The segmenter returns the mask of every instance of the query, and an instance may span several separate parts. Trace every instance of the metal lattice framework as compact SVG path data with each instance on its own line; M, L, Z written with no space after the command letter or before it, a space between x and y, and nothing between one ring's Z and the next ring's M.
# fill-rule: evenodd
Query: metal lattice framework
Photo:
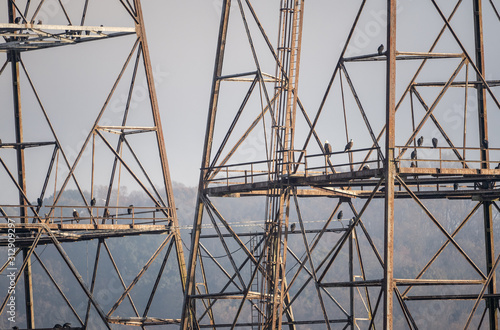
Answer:
M500 18L495 1L403 1L406 10L399 9L395 0L338 2L337 6L358 6L351 28L317 109L302 104L299 92L312 88L299 83L301 48L305 2L298 0L281 0L266 5L266 12L276 8L275 17L279 17L278 46L272 44L251 0L223 0L223 4L192 240L189 260L182 328L312 329L351 328L443 328L453 322L456 327L498 328L498 296L495 272L500 259L494 248L494 219L498 217L500 141L497 131L492 130L491 122L498 119L497 67L493 43L486 45L485 38L498 34ZM387 37L354 55L355 38L370 22L370 9L385 18L382 28ZM239 198L254 199L255 219L240 219L233 212L225 216L225 202L238 207ZM467 205L462 219L450 223L441 210L457 207ZM331 205L330 211L316 219L310 209L321 205ZM460 120L447 120L447 110L455 104L462 115ZM460 315L449 316L438 311L449 303ZM480 240L483 252L469 246L470 240ZM439 239L431 242L426 235L435 230ZM411 269L394 261L412 260ZM249 152L249 141L260 142ZM409 232L413 222L423 226ZM323 31L325 36L337 31Z
M186 273L160 117L140 0L57 2L8 0L2 12L0 27L0 51L4 57L0 70L0 78L5 90L12 89L13 101L3 98L2 121L8 125L2 132L0 143L0 175L2 195L0 204L2 260L2 288L16 288L2 292L0 312L2 328L17 326L30 329L52 328L56 324L71 323L74 329L111 329L112 324L140 326L178 324L180 320L180 302L177 312L156 304L161 287L170 286L182 297ZM70 70L64 78L72 96L68 103L64 93L47 85L56 85L64 68L47 70L44 75L37 74L47 59L61 55L62 46L67 51L61 60L95 76L78 75ZM131 245L142 240L159 243L154 249L140 254L134 267L115 256L124 249L134 254L139 247L130 250ZM146 197L139 206L124 198L123 185L139 191ZM71 139L81 131L87 132L80 144ZM141 282L150 267L154 269L145 287ZM168 268L174 268L175 280L169 272L168 284L164 284ZM56 307L46 311L47 302L59 300ZM58 119L69 112L71 116L62 123ZM92 88L107 83L107 90ZM81 120L77 111L83 111L87 114ZM88 123L88 113L94 113L95 117ZM110 288L110 279L116 279L117 284ZM17 301L14 316L11 302ZM137 94L144 95L144 100L137 101ZM78 151L69 154L65 146ZM6 111L10 103L13 110Z

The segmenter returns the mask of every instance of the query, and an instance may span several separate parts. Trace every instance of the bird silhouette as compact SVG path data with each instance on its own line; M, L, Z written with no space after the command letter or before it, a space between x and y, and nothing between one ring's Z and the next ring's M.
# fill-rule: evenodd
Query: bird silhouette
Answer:
M66 328L71 328L71 323L67 322L69 323L64 323L62 327L68 329Z
M91 199L91 206L95 206L96 205L96 201L95 197Z
M20 24L22 20L22 17L16 17L14 21L16 24Z
M80 220L78 211L75 209L73 209L73 214L72 212L73 217L76 221L78 224Z
M436 148L438 144L438 139L434 137L433 139L432 137L432 144L434 148Z
M423 143L424 139L423 136L420 136L417 141L417 145L420 147Z
M340 220L343 218L343 212L344 211L340 210L337 216L337 219Z
M291 232L294 232L296 227L296 223L292 223L290 227Z
M370 166L367 164L368 165L364 165L362 169L363 171L368 170L370 170Z
M454 183L453 187L455 191L457 191L459 187L459 184L458 183Z
M484 139L483 142L483 147L486 149L488 149L489 143L487 139Z
M40 18L37 22L38 25L42 25L43 23L41 19Z
M43 202L44 201L40 198L37 198L37 206L40 207L42 206Z
M344 151L345 152L350 151L353 145L353 141L351 138L350 140L346 145Z
M379 55L382 55L384 51L384 45L382 44L378 47L377 51Z
M330 158L330 154L332 153L332 147L328 141L329 140L325 140L324 147L325 156L326 154L328 158L329 156Z
M54 325L53 329L62 329L62 326L59 324L55 324L57 325Z
M130 204L127 210L127 211L129 215L132 214L133 207L132 203L131 206Z
M411 154L411 159L416 159L417 157L417 150L413 150Z

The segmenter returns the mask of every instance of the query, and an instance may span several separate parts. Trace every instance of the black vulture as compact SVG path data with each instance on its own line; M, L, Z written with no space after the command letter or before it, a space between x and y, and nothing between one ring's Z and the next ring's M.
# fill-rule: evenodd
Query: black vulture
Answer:
M353 141L351 138L350 140L346 145L344 151L345 152L349 151L349 149L350 151L353 145Z
M96 201L95 197L91 199L91 206L95 206L96 205Z
M78 224L80 220L78 211L75 210L77 209L73 209L73 213L72 214L74 219L75 219Z
M40 198L37 198L37 206L40 207L42 206L43 202L44 201Z
M378 47L377 51L379 55L382 55L384 51L384 45L382 44Z
M434 137L433 139L432 137L432 144L434 148L436 148L438 144L438 139Z
M132 203L131 206L130 204L127 210L127 211L129 215L132 214L133 207Z
M459 184L458 183L454 183L453 187L455 191L458 190L459 186Z
M332 147L328 141L329 140L326 140L324 146L324 150L325 154L329 157L332 152Z
M483 142L483 147L486 149L488 149L489 143L487 139L484 139Z
M296 223L292 223L290 226L291 233L292 232L294 232L296 227Z
M417 157L417 150L413 150L411 154L411 159L416 159Z
M423 136L420 136L417 141L417 145L420 147L423 143L424 139Z
M344 211L340 210L337 216L337 219L340 220L343 218L343 212Z

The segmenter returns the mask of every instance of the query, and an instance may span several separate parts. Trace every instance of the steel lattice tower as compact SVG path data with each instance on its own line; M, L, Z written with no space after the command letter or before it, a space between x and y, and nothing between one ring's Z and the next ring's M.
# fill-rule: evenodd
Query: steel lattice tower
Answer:
M3 202L0 202L2 259L2 288L15 288L3 291L0 310L2 329L15 327L32 329L52 328L56 324L71 323L74 329L111 329L112 324L140 326L179 324L181 303L177 302L177 312L160 301L166 287L176 293L180 301L184 288L186 272L153 75L140 0L57 2L7 0L2 11L0 52L4 54L0 70L3 87L11 85L13 102L6 97L2 99L2 130L0 144L0 177ZM116 255L128 245L140 244L128 252L136 258L132 267L129 260L117 260ZM124 185L140 191L143 197L140 204L124 197ZM41 75L39 71L50 67L50 59L60 57L61 63L70 63L69 68L51 68ZM64 84L70 88L63 92L55 87L60 81L60 73L66 71ZM10 320L14 298L16 303L16 324ZM70 139L82 131L86 133L81 143ZM137 252L148 241L152 251ZM47 310L47 304L58 300L57 306ZM92 87L106 85L106 89Z
M498 296L495 272L500 259L493 246L497 231L493 221L498 216L500 140L490 123L498 122L497 73L494 39L500 19L495 1L401 1L404 11L395 0L377 1L336 2L339 10L356 5L354 19L327 86L299 85L302 32L310 21L303 18L310 2L295 0L268 2L259 10L274 11L279 21L278 45L272 45L254 0L223 0L222 11L197 202L188 268L182 328L311 329L354 328L443 328L447 326L498 328ZM385 36L354 53L355 37L377 19ZM316 109L300 101L301 91L327 87ZM244 220L225 206L243 207L238 198L252 200L255 218ZM332 205L328 213L314 219L314 207ZM449 108L461 111L461 120L449 120ZM457 316L446 315L447 308L460 312ZM325 39L338 31L321 31ZM470 241L480 242L480 250L471 247ZM463 214L446 217L452 209ZM400 264L411 260L411 267ZM487 35L492 43L484 42Z

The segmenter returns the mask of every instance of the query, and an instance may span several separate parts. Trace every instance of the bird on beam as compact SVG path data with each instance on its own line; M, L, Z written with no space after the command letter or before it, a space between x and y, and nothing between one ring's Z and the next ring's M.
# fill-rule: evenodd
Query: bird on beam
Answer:
M72 213L74 220L76 220L77 223L79 223L80 219L78 211L75 209L73 209L73 213Z
M432 144L434 148L436 148L438 144L438 139L434 137L433 139L432 137Z
M350 140L346 145L344 151L345 152L350 151L353 145L353 141L351 138Z
M91 206L95 206L96 205L96 201L95 197L91 199Z
M37 198L37 206L40 207L42 206L43 202L44 201L40 198Z
M418 146L420 147L423 143L424 139L423 136L420 136L417 141L417 146Z
M130 205L129 206L127 210L127 212L129 215L132 214L133 209L133 205L132 204Z
M325 140L324 146L324 150L325 154L329 159L332 152L332 147L328 141L329 140Z
M378 54L378 55L382 55L384 51L384 46L382 43L378 48L377 50Z
M459 184L458 183L454 183L453 187L455 191L457 191L459 187Z
M341 209L337 216L337 219L340 220L343 218L343 212Z
M413 150L411 154L411 159L413 159L413 160L417 158L417 150Z
M294 232L296 227L296 223L292 223L290 227L291 232Z

